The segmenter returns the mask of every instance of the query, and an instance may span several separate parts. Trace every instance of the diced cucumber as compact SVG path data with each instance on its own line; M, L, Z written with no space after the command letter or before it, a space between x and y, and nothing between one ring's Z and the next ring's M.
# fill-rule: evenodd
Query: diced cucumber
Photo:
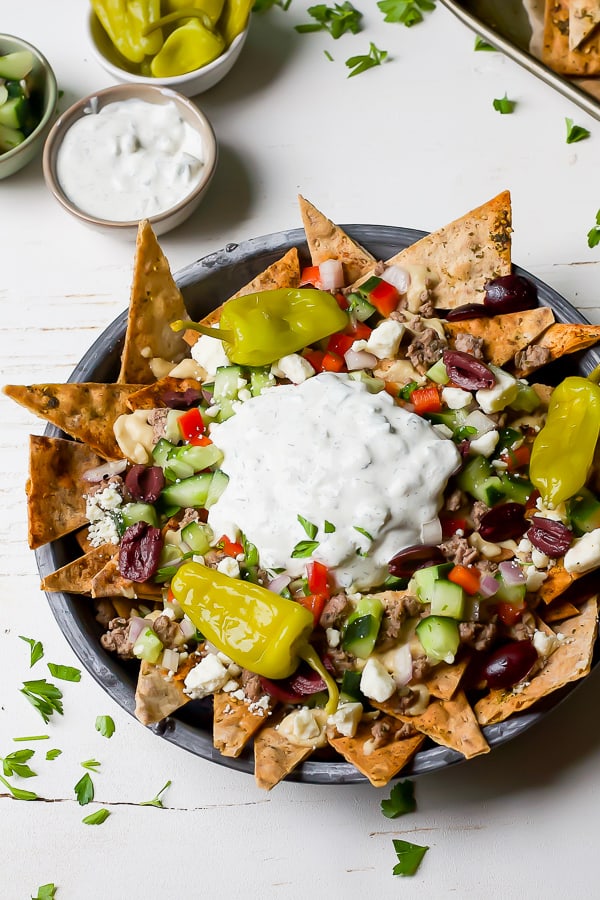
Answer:
M234 365L229 366L218 367L215 377L213 397L216 403L221 403L221 401L227 399L231 400L237 398L239 387L239 379L242 378L242 370L240 366Z
M156 663L161 655L163 648L163 644L153 630L148 627L141 632L136 641L133 648L133 653L136 658L144 660L150 663Z
M349 378L364 384L368 392L374 394L379 393L385 389L385 383L383 380L373 376L364 370L356 370L349 373Z
M30 118L31 113L30 106L28 99L23 96L18 96L13 98L9 99L0 106L0 124L15 129L23 129L23 126L27 123Z
M491 507L501 499L504 493L501 480L498 476L493 474L492 466L486 457L477 456L467 463L457 479L458 485L462 490Z
M499 439L496 448L496 454L500 454L502 450L510 450L517 443L522 443L523 439L523 433L519 430L509 427L499 429Z
M0 83L0 107L6 102L9 96L8 89L4 83Z
M444 385L448 383L450 379L447 373L446 367L441 357L434 365L429 368L425 374L431 380L438 384Z
M443 563L437 565L420 568L415 571L409 584L409 590L415 593L418 599L423 603L431 603L433 598L433 592L435 583L446 575L453 567L453 563Z
M178 424L178 420L185 414L185 410L170 409L166 418L164 431L166 439L170 441L173 444L178 444L181 439L181 433Z
M161 499L168 507L190 508L205 508L213 476L212 472L197 474L168 486L161 491Z
M262 393L263 390L275 386L276 381L269 368L254 367L250 371L250 390L253 396L257 396Z
M345 626L342 641L343 649L360 658L367 658L373 650L378 635L384 608L382 602L376 597L363 597L359 601L355 610L349 617Z
M223 459L223 452L214 444L208 444L204 445L185 445L175 448L169 455L166 466L170 466L174 459L189 466L192 470L191 474L199 472L221 463Z
M588 533L600 527L600 502L590 490L583 488L578 493L569 503L569 514L572 526L578 534Z
M519 606L524 604L526 592L526 582L510 585L506 584L499 573L495 577L499 584L499 588L492 598L494 602L500 601L514 605Z
M138 502L133 502L124 505L121 509L122 520L126 528L138 522L145 522L154 527L159 527L157 512L154 506L148 503Z
M360 689L361 672L346 670L343 674L340 690L340 700L350 702L360 702L368 708L369 704L367 699Z
M13 81L18 81L26 77L32 71L34 60L32 53L27 50L23 50L10 53L0 57L0 77Z
M171 451L176 450L176 445L170 441L163 437L157 442L152 451L153 463L163 468Z
M540 406L541 400L533 386L524 381L519 380L517 383L517 392L515 397L509 404L510 408L516 411L522 411L526 413L532 413Z
M416 628L416 633L426 655L431 659L435 661L453 662L460 643L460 635L457 621L452 618L436 615L430 615L420 621Z
M25 136L23 132L17 129L0 124L0 152L6 152L11 150L20 145L25 140Z
M227 485L229 478L225 473L220 470L216 470L212 475L212 477L205 503L205 508L209 509L220 497Z
M376 308L363 296L359 293L353 292L346 297L348 304L348 311L357 321L364 322L372 316L376 312Z
M458 409L454 410L446 409L436 413L429 413L425 414L425 418L433 424L444 424L454 432L458 429L466 425L468 414L464 409Z
M203 555L209 551L213 537L212 529L207 525L196 520L189 522L189 523L181 529L181 538L190 549L195 553Z
M381 283L382 279L377 276L371 276L364 282L358 286L357 290L358 294L368 301L369 296L372 291Z
M507 474L503 474L499 476L501 484L501 488L505 499L525 505L534 490L533 485L529 480L525 478Z
M449 617L455 619L460 620L464 619L465 595L462 587L450 581L440 579L433 584L433 594L431 602L431 614L433 615Z
M164 472L166 480L171 483L189 478L196 473L194 467L186 462L179 459L175 456L169 456L164 466Z

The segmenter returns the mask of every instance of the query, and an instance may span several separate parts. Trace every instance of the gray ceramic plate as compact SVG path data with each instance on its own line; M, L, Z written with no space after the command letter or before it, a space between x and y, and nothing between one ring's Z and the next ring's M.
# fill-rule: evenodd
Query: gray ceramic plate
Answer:
M232 244L187 266L175 276L192 316L199 318L223 301L293 246L298 247L304 262L309 262L303 230L297 229L256 238L237 245ZM84 667L118 704L133 715L137 664L126 664L106 653L99 643L100 630L89 601L67 593L47 594L48 601L60 628ZM250 748L238 759L223 758L212 746L212 709L209 701L196 701L188 704L173 716L151 729L173 743L213 762L248 773L253 772L253 756ZM73 372L69 381L113 381L117 375L127 316L125 311L98 338ZM424 232L394 227L349 224L343 228L377 257L384 259L423 236ZM365 778L353 767L337 757L314 757L297 769L290 779L311 783L332 784L364 782ZM566 695L567 690L554 694L543 707L483 729L488 741L493 748L526 730ZM433 771L463 761L463 756L433 743L417 754L402 774L413 776ZM39 572L44 577L76 556L78 551L74 539L67 537L35 551ZM550 306L560 321L587 322L574 308L551 288L534 278L538 288L540 304ZM600 354L589 350L576 361L577 370L587 374L600 360ZM58 430L49 425L46 434L61 435Z

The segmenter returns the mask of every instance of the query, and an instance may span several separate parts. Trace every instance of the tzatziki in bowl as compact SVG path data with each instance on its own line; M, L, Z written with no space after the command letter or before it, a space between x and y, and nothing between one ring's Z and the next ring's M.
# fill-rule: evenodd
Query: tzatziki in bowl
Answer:
M156 234L163 234L185 221L198 206L213 176L217 161L217 144L212 126L204 114L187 98L169 89L151 86L117 85L84 98L76 103L59 118L50 132L44 149L43 168L47 185L63 208L87 225L106 232L123 234L134 240L139 220L149 219Z

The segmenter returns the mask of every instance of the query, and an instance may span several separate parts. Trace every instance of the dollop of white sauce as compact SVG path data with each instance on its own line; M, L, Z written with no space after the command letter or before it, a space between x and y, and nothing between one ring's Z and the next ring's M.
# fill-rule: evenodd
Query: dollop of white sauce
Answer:
M387 563L399 550L422 542L421 527L437 518L447 480L460 467L460 455L452 441L439 437L428 422L396 405L387 393L370 394L362 383L343 375L324 372L300 384L277 386L241 404L232 418L211 427L211 437L224 454L223 468L230 481L216 504L210 510L208 520L215 533L235 537L238 529L257 547L264 568L283 568L293 576L303 575L308 558L292 558L296 544L310 539L298 516L318 527L317 546L309 556L327 565L339 586L365 590L382 583L388 573ZM328 534L325 530L326 521L336 529Z
M174 102L156 104L136 99L129 99L108 104L98 110L93 104L68 130L58 151L56 164L58 179L67 197L84 212L110 221L131 221L159 214L183 200L199 184L204 163L204 150L201 136L181 116Z

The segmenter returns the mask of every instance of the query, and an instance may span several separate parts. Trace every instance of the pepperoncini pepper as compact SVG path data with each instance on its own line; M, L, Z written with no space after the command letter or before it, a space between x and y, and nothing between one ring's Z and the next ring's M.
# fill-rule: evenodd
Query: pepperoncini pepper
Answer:
M222 13L225 0L163 0L162 7L165 15L176 13L180 17L185 14L191 9L202 11L211 21L215 25Z
M267 365L282 357L295 352L344 328L348 323L348 317L331 294L321 290L296 288L260 292L232 298L223 305L218 328L208 328L198 323L178 321L171 324L173 331L189 328L225 342L227 355L232 362L240 365L259 366Z
M171 590L178 603L204 637L239 665L259 675L275 680L285 678L294 672L301 660L306 661L325 681L329 696L326 710L329 715L337 709L338 691L335 681L327 671L315 650L308 642L314 626L313 614L301 605L258 585L231 577L196 562L187 562L180 567L171 582Z
M220 33L212 29L209 19L201 14L201 18L191 18L183 24L173 30L167 37L158 53L154 57L149 65L152 76L161 78L185 74L210 63L222 53L225 47L225 41ZM166 23L168 16L159 21Z
M534 440L530 463L530 479L539 491L545 504L554 507L578 492L586 482L600 431L600 388L594 381L578 376L572 376L567 378L556 387L551 396L545 425Z
M221 18L219 22L219 27L225 38L226 45L229 46L235 38L239 34L246 28L251 11L254 4L255 0L226 0Z
M124 58L133 63L141 63L147 55L155 55L160 49L164 40L160 30L148 30L160 17L160 0L90 0L95 13L114 46Z

